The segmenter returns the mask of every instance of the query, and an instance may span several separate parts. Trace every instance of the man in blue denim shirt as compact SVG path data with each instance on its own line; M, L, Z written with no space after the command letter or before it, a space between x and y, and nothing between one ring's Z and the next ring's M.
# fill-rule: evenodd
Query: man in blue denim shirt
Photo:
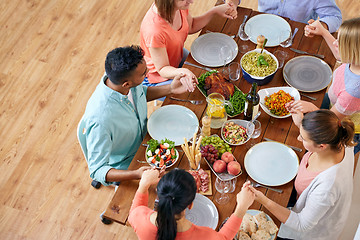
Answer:
M104 185L108 185L114 182L133 179L140 179L142 174L148 167L142 167L136 170L127 170L127 169L147 132L147 102L169 94L179 94L189 91L193 91L197 80L195 79L189 80L180 75L175 77L173 82L169 85L153 87L146 87L141 84L147 72L145 61L143 59L143 52L141 48L137 46L117 48L109 52L106 58L105 67L106 74L102 78L99 84L87 103L86 109L82 120L85 126L85 131L87 150L87 160L91 178L102 183Z
M305 23L311 23L319 17L321 22L325 28L329 30L331 33L336 31L340 26L342 22L342 17L341 12L334 0L268 0L258 0L258 8L260 12L262 12L279 15L280 16L286 17L292 20ZM239 0L226 0L233 2L236 9L237 4L241 4Z

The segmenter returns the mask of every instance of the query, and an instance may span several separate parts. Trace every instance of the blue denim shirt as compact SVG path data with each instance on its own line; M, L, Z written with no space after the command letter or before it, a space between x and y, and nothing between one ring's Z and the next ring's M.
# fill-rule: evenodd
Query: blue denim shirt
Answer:
M147 131L147 104L146 97L147 87L139 85L131 89L136 110L129 100L127 95L123 95L111 89L105 85L106 76L104 75L96 89L88 101L83 119L87 130L86 134L86 142L88 153L88 165L90 172L90 177L100 182L104 185L112 184L105 180L106 174L111 168L120 169L127 169L139 147Z
M340 26L342 22L342 17L341 12L334 0L258 0L258 7L259 11L278 15L289 18L292 20L307 23L308 20L312 19L316 20L318 16L321 21L327 24L330 32L335 32Z

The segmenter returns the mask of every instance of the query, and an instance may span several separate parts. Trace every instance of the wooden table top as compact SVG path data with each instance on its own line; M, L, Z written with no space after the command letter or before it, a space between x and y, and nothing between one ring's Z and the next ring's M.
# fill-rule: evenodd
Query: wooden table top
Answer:
M264 137L303 149L302 153L296 152L300 160L305 152L301 142L297 140L299 130L292 122L292 118L279 119L271 117L263 112L258 119L261 122L262 128L261 136L252 140L256 142L262 142ZM137 189L139 180L132 180L120 184L118 189L114 195L105 212L104 217L117 222L128 225L127 220L133 197ZM336 61L326 43L321 37L317 36L312 38L308 38L304 36L304 23L297 22L287 19L293 31L297 27L299 30L295 37L291 47L308 52L321 54L325 56L325 60L333 70ZM247 174L244 168L244 158L249 143L236 147L232 146L234 156L240 163L244 173L238 177L234 193L229 194L230 198L230 202L225 205L220 206L214 201L219 213L219 226L225 218L229 217L235 208L236 202L236 195L245 181L252 180ZM208 30L214 32L221 32L228 35L232 35L236 34L244 18L244 14L250 17L262 13L246 8L238 8L238 16L236 20L231 20L215 16L207 26L202 30L201 35ZM263 188L257 188L261 191L268 197L279 204L286 207L293 187L293 181L275 188L284 190L282 194ZM206 100L200 105L193 105L190 103L184 103L172 100L168 97L164 101L163 105L173 104L182 105L192 110L199 119L201 119L206 108ZM282 76L282 69L279 69L271 82L257 89L287 85ZM145 148L141 145L128 169L135 169L147 164L141 164L135 160L144 160L145 156ZM189 164L187 159L183 152L180 152L179 160L170 169L177 168L189 169ZM206 99L197 89L192 93L185 93L175 97L191 99ZM320 106L326 89L313 93L306 94L317 98L316 102L305 98L304 100L313 102L315 105ZM235 83L244 93L249 92L251 85L242 78ZM249 209L257 209L262 210L268 214L279 227L280 222L269 212L255 201ZM288 60L299 55L286 48L279 47L266 48L272 53L279 49L289 54ZM153 208L155 197L156 199L155 186L149 190L149 207ZM239 46L244 45L248 45L249 49L253 49L257 46L249 41L243 41L236 37L235 40ZM214 199L218 193L214 186L216 176L211 174L213 195L207 197L211 200ZM185 65L184 67L189 68L197 77L206 71ZM199 65L190 55L186 61ZM202 160L201 167L204 169L209 169L206 163ZM239 53L234 61L239 62L243 54ZM211 133L220 135L219 129L212 129ZM151 138L148 133L142 142L145 143ZM243 119L243 113L235 118Z

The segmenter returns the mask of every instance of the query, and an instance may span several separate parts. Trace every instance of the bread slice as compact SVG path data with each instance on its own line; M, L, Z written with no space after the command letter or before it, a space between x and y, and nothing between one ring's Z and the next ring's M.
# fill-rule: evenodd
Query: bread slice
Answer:
M254 216L254 219L259 229L266 229L267 227L267 218L265 213L261 211L261 212Z
M238 240L251 240L250 236L245 232L243 231L239 231L238 234Z
M273 221L267 220L266 214L264 212L260 212L260 213L254 216L254 219L257 225L258 229L264 230L271 234L275 234L278 230L278 228Z
M259 230L256 232L252 234L251 239L254 240L267 240L271 239L271 238L270 234L266 231L261 229L262 230Z
M278 231L278 227L276 225L273 221L267 221L267 225L268 225L267 229L270 234L274 234Z
M250 237L255 231L256 233L257 229L255 221L252 215L251 215L247 213L243 216L242 223L240 227L240 231L242 231L248 233L249 233Z

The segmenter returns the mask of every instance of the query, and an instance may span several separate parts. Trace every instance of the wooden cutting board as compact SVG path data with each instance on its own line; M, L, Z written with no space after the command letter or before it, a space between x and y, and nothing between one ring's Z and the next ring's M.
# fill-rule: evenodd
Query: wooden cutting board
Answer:
M211 175L211 171L209 170L203 170L208 173L209 179L209 187L208 191L204 192L200 191L199 193L203 195L210 196L208 195L212 195L212 186Z

